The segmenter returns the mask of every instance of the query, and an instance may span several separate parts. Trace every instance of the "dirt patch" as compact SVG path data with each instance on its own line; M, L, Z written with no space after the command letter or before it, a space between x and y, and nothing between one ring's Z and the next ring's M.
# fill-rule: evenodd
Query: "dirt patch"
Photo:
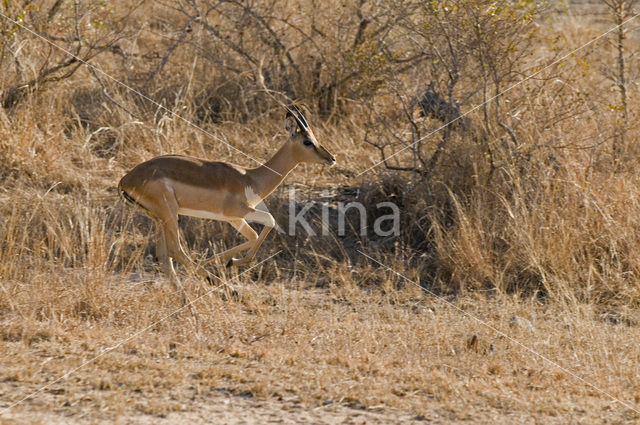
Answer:
M427 415L417 414L401 410L381 407L365 409L353 408L345 405L332 403L321 406L311 406L291 401L263 401L218 392L213 393L202 399L184 405L183 410L162 414L127 413L113 416L100 416L78 413L72 413L61 408L56 411L38 411L24 410L12 411L0 417L0 424L20 425L37 423L74 425L95 424L122 424L141 425L216 424L238 425L249 424L306 424L329 425L347 424L351 425L370 424L419 424L492 423L496 424L533 423L533 419L520 412L514 412L507 414L485 414L464 420L452 419L450 412L437 413L437 408ZM564 418L549 418L545 423L564 423Z
M0 423L17 425L37 423L78 425L87 424L107 424L116 423L138 425L163 424L168 425L189 423L193 424L222 423L230 425L253 424L344 424L423 423L438 423L437 415L428 419L423 416L412 415L406 412L381 410L371 411L349 408L348 406L332 405L316 407L311 407L292 402L259 401L231 395L216 394L208 396L206 401L194 402L184 406L183 411L155 415L139 413L130 413L100 419L80 414L71 414L63 412L27 411L12 412L0 418Z
M604 391L632 406L639 397L636 368L628 368L638 356L637 327L603 320L590 311L570 312L541 304L501 298L463 297L452 301L456 308L408 287L391 297L352 287L324 289L304 288L290 283L265 286L248 283L237 287L237 300L208 295L195 304L193 314L185 310L172 315L180 305L168 297L165 286L104 286L127 314L117 315L110 306L100 320L80 316L55 322L25 322L13 313L0 322L0 332L14 337L0 340L0 424L71 423L177 424L182 423L316 423L320 424L399 423L565 423L571 419L584 423L601 423L605 419L620 423L635 423L634 412L608 397ZM599 392L513 342L517 340L603 390ZM39 390L36 394L9 410L1 411ZM191 284L192 299L199 288ZM46 331L47 338L33 338Z

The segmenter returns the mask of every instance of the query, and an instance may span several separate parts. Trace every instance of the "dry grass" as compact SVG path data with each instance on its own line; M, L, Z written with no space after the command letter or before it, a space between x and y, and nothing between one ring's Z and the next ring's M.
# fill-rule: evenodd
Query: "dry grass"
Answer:
M596 48L554 71L564 87L580 87L581 93L539 89L533 81L512 92L520 119L518 156L496 144L496 170L488 172L488 161L473 141L456 138L430 176L422 180L377 169L356 179L355 175L378 159L377 152L363 143L367 119L356 104L342 120L311 118L316 136L337 156L339 166L329 171L303 165L290 174L302 197L317 198L321 189L331 189L348 202L348 188L359 187L359 199L372 209L377 202L393 198L402 208L402 235L394 240L361 238L353 231L343 238L271 235L258 256L275 258L235 272L216 267L210 270L221 278L213 287L181 272L193 309L185 308L155 267L152 222L120 201L114 189L119 178L136 163L162 153L172 152L255 165L225 145L168 114L145 115L137 121L103 97L85 70L9 110L0 110L0 349L0 410L42 389L0 416L0 423L51 421L97 422L162 416L180 421L191 410L205 410L221 393L252 400L246 409L279 401L298 408L344 406L381 412L380 423L403 419L482 423L635 423L639 414L612 399L618 399L635 408L640 405L639 367L640 239L637 150L632 144L623 167L611 169L610 135L615 116L606 103L609 88L592 64L609 57ZM268 157L284 140L281 114L265 107L253 117L238 112L217 123L201 118L195 89L175 104L180 113L260 161ZM181 222L187 247L198 262L238 240L228 225L186 219ZM537 54L577 45L598 33L579 18L553 18L544 29L562 35L565 44L552 45L541 39ZM287 190L283 187L267 202L279 222L287 223ZM359 248L428 289L428 293L362 257ZM114 91L118 100L143 113L139 100ZM381 97L381 115L394 115L392 99ZM146 33L137 48L154 49L153 37ZM167 72L176 71L188 53L180 51ZM237 289L238 297L231 296L223 281ZM543 355L576 376L542 359ZM634 98L629 109L636 111L640 105ZM175 76L163 87L170 93ZM443 295L450 305L432 295Z
M33 320L3 325L3 366L5 378L0 388L7 402L16 401L43 385L150 325L151 329L107 353L15 409L22 412L48 410L80 418L87 414L96 419L112 419L141 412L156 415L188 409L221 391L263 399L279 399L313 405L336 403L369 408L395 408L432 418L444 418L451 421L499 418L507 424L510 414L519 420L563 423L570 417L581 423L599 423L605 418L617 423L635 420L629 410L470 318L411 287L395 292L392 297L345 286L322 290L305 288L305 284L266 282L243 277L239 302L208 295L195 304L196 317L186 309L153 326L154 322L180 308L173 295L160 285L131 283L131 279L113 279L101 288L100 300L81 296L87 289L82 276L68 276L62 288L53 284L47 292L77 293L66 314L60 306L46 325ZM635 404L640 396L634 364L640 354L635 338L635 328L594 319L592 311L569 312L553 306L504 298L464 297L455 301L457 306L563 366L615 397ZM191 298L200 295L197 282L187 281ZM25 305L19 291L13 301Z

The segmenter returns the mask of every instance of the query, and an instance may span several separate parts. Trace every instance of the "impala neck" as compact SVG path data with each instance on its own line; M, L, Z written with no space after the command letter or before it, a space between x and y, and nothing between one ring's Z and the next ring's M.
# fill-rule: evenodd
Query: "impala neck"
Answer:
M262 199L269 195L275 188L279 186L289 173L300 163L292 157L291 147L289 143L285 143L275 154L274 156L261 166L247 171L247 175L251 178L253 191Z

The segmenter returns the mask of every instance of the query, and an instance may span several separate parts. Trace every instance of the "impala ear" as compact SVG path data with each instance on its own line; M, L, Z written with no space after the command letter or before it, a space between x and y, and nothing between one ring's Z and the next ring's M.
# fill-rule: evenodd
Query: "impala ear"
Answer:
M285 123L285 128L289 134L293 136L296 133L298 126L295 118L291 112L288 112L286 116Z

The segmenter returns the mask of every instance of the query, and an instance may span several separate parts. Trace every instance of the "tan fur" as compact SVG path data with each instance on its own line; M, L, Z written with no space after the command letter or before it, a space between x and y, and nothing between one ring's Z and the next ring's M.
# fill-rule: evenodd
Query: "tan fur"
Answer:
M276 222L269 213L253 208L276 188L296 165L302 162L312 162L334 165L335 159L324 147L319 144L310 129L298 128L296 121L292 116L288 116L284 125L291 136L269 161L257 168L249 169L229 163L209 161L188 156L170 155L157 157L136 166L120 180L119 187L122 193L144 209L158 224L157 255L164 270L175 285L178 281L170 258L174 258L188 268L195 268L193 264L180 245L177 216L181 214L227 221L249 240L221 254L222 261L230 260L230 264L242 264L251 260L269 232ZM257 221L265 226L259 236L246 221ZM250 250L244 258L237 260L232 256L246 250ZM203 270L197 270L203 276L207 276Z

